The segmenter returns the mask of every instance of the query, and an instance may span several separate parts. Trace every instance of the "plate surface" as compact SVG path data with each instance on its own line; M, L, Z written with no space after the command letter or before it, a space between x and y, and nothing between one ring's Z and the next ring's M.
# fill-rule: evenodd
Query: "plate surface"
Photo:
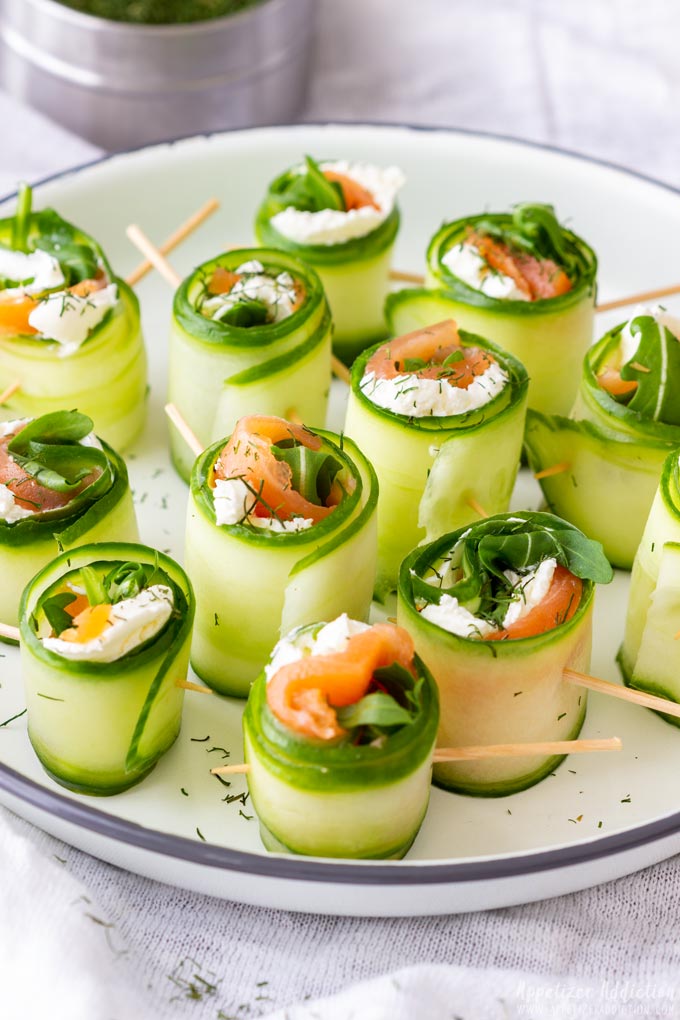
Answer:
M24 717L0 729L0 802L75 846L132 871L213 895L273 907L337 914L386 915L434 914L498 907L573 891L631 872L680 851L680 823L674 777L680 767L680 734L653 714L592 693L583 737L621 735L626 748L621 753L570 757L552 776L528 791L496 800L466 798L434 789L427 817L414 847L402 863L337 862L265 854L249 801L224 798L247 792L245 777L235 776L228 790L207 772L229 752L231 762L241 761L240 702L187 693L182 731L176 744L146 781L126 793L102 801L69 794L45 776L28 742ZM460 133L391 127L332 125L253 130L193 139L117 156L44 182L36 190L36 206L51 204L100 240L118 272L125 276L139 260L123 234L126 223L137 222L158 242L212 194L219 198L222 209L171 257L180 274L230 245L251 243L253 214L270 178L305 152L399 164L409 177L401 201L403 223L394 264L406 269L421 270L427 241L443 220L528 199L554 203L560 216L591 242L600 257L602 299L672 283L676 238L680 232L680 197L671 189L612 167L510 140ZM165 355L171 303L169 288L154 273L138 286L152 373L148 423L143 440L128 457L143 541L182 559L186 488L169 465L163 407L166 380ZM598 595L592 673L617 681L614 656L622 637L628 578L621 575ZM0 645L0 722L24 708L17 651ZM515 491L514 508L538 506L538 486L524 475ZM345 387L334 383L329 425L339 429L343 419ZM598 335L624 316L615 313L598 319Z

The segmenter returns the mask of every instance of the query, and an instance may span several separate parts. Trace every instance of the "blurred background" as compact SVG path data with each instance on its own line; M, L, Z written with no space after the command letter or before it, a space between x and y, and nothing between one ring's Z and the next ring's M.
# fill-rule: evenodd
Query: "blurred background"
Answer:
M236 44L242 58L237 71L255 89L259 75L271 72L271 54L284 48L290 76L277 83L279 108L272 117L261 106L249 115L246 102L205 98L203 110L210 111L211 123L232 123L235 114L247 120L376 120L447 126L509 134L570 149L617 162L680 186L680 135L676 125L680 106L679 7L674 0L571 0L417 0L266 0L225 20L258 18L257 27ZM43 18L46 7L61 7L50 0L0 0L5 46L0 57L3 84L15 94L0 91L0 119L4 126L0 160L0 194L11 190L19 174L33 178L98 155L103 146L74 138L57 126L56 119L68 121L76 100L61 95L46 103L53 90L43 83L31 94L29 71L17 69L18 57L34 59L36 46L46 46ZM120 79L114 87L134 85L141 104L145 87L156 90L156 101L167 104L148 57L132 35L114 42L115 22L96 22L107 30L79 50L73 43L63 60L52 53L51 65L87 84L97 79L93 66L113 76L122 49L135 54L134 74L142 75L142 84ZM236 56L229 40L216 39L211 57L228 69ZM175 38L175 65L190 54L196 38ZM162 116L147 117L149 136L160 128ZM46 116L37 114L26 105L27 100L51 112ZM313 27L309 49L302 38Z

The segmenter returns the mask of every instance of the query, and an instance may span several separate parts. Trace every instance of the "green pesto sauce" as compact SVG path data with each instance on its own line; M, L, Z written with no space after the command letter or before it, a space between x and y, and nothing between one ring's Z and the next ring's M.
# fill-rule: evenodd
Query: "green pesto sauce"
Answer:
M63 4L80 12L111 20L141 24L175 24L206 20L231 14L263 0L58 0Z

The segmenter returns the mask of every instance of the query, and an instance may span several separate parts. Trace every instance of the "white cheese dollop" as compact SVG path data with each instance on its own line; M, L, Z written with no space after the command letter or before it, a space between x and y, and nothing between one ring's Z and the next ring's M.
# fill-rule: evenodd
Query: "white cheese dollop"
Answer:
M514 280L510 277L492 268L483 258L475 244L460 242L447 251L440 261L453 274L469 286L490 297L502 300L514 300L525 301L529 300L528 296L518 288Z
M391 379L377 378L373 372L366 373L359 384L365 396L374 404L396 413L411 417L442 416L458 415L484 406L500 393L508 382L508 375L497 363L493 363L466 388L451 385L445 378L440 380L421 378L414 374L399 375Z
M284 271L275 276L265 273L263 264L256 260L251 260L236 268L235 273L244 274L242 279L236 282L230 291L210 298L203 304L202 311L211 313L211 319L218 321L234 306L245 299L262 302L268 309L274 323L281 321L292 314L297 300L297 293L294 280L290 273Z
M57 637L45 637L42 642L45 648L67 659L97 662L114 662L135 648L156 636L167 622L173 610L173 594L170 588L164 585L156 584L142 591L136 596L120 601L111 608L108 625L100 636L84 643L69 642Z
M33 515L35 511L31 509L21 507L16 503L14 493L4 484L0 484L0 518L7 523L14 523L25 518Z
M326 209L315 212L305 211L289 207L274 215L271 220L272 226L281 234L290 240L300 244L319 245L334 245L356 238L365 236L375 230L389 215L394 207L397 194L405 182L403 173L395 166L381 168L372 164L357 162L338 161L319 164L323 170L331 170L351 178L370 192L379 208L368 206L346 211ZM303 173L305 167L300 167L298 172Z
M29 281L18 287L6 289L3 293L7 295L35 294L64 285L65 279L58 260L43 250L37 249L30 253L19 252L0 247L0 277L4 277L14 281Z
M667 328L676 338L680 338L680 318L671 314L660 306L648 306L638 305L620 333L620 344L621 364L624 365L634 357L640 344L640 335L633 336L632 325L639 316L651 316L659 326Z
M442 595L439 605L427 604L423 609L421 615L426 619L445 630L462 637L473 638L482 638L500 629L506 628L520 620L543 601L549 591L557 564L555 558L548 558L521 575L511 570L503 571L506 577L516 590L503 619L502 628L497 627L488 621L475 616L459 603L457 598L447 594Z
M310 527L314 524L312 519L297 517L290 520L282 521L275 517L269 518L257 516L251 513L256 503L256 499L251 489L239 478L232 479L217 479L213 491L213 499L217 525L231 525L239 523L246 523L259 529L278 533L302 531Z
M82 298L68 291L62 291L51 294L41 301L29 316L29 324L47 340L53 340L62 345L58 356L65 357L75 353L93 330L102 320L109 309L114 307L118 301L118 290L116 284L111 284Z
M344 613L333 621L323 625L315 635L309 630L298 628L280 640L274 648L270 662L265 668L267 682L283 666L301 659L309 655L326 655L339 653L345 650L350 637L369 629L369 625L350 618Z

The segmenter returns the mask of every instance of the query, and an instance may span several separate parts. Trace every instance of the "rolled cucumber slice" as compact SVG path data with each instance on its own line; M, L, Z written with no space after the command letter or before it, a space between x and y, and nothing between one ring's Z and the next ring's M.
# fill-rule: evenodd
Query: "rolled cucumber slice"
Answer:
M659 690L675 691L675 687L668 684L668 675L675 651L674 637L678 630L677 622L670 619L664 622L664 605L672 605L674 580L671 572L677 568L677 546L680 541L680 470L677 449L667 457L633 566L624 638L618 659L626 684L650 690L656 675L665 678L658 685ZM656 647L655 635L661 633L665 625L667 646L656 664L650 659L650 649ZM678 701L678 692L663 695ZM641 661L643 643L647 649ZM654 621L650 618L654 606Z
M240 416L254 412L285 417L293 412L310 425L324 425L330 384L331 318L324 292L316 272L288 253L261 248L233 250L203 264L186 278L175 294L170 342L168 400L176 405L204 446L229 433ZM254 259L262 264L266 272L288 272L303 285L305 297L301 307L278 323L241 326L210 320L195 307L204 289L205 280L218 268L231 271ZM181 437L171 429L170 438L172 459L181 476L188 482L194 459Z
M417 545L479 518L469 500L476 500L489 513L501 512L508 507L519 464L526 409L528 379L526 371L516 359L481 337L463 331L459 333L462 346L475 346L490 353L510 379L498 395L478 410L446 417L407 417L375 405L359 387L368 361L380 344L359 356L353 365L345 433L353 438L374 466L380 487L378 506L378 571L374 596L380 601L396 587L400 562Z
M438 697L435 683L423 663L416 658L418 673L424 680L420 690L420 708L412 722L388 736L378 745L355 746L347 741L329 747L291 733L276 719L266 703L266 681L263 673L253 685L243 718L245 757L250 766L248 784L265 846L272 851L328 857L373 859L402 858L415 839L427 809L431 778L431 761L438 721Z
M664 464L670 450L680 446L680 426L649 419L614 399L598 382L598 374L616 357L623 325L618 325L594 345L584 359L580 387L570 419L528 411L525 447L532 470L536 473L563 463L570 469L541 479L540 483L550 509L601 542L608 557L615 566L631 570Z
M333 350L348 366L360 352L386 335L383 307L389 290L389 275L393 249L400 223L400 214L396 206L379 226L365 236L330 245L295 243L272 226L272 217L282 209L275 195L291 181L292 171L288 169L270 184L269 194L258 210L255 223L255 233L261 244L288 252L314 267L320 277L331 308L334 324Z
M57 782L82 794L109 795L121 792L143 779L179 734L184 693L176 682L186 677L194 609L193 590L185 573L172 559L146 546L120 543L102 543L82 547L60 555L39 573L24 590L21 606L21 666L26 698L29 738L44 768ZM93 567L99 575L125 562L145 563L156 570L155 576L174 591L175 611L156 637L112 663L69 661L44 647L36 632L35 621L45 597L61 587L64 578L85 566Z
M357 484L326 519L305 530L280 534L263 532L246 525L217 525L209 480L212 467L226 440L214 444L199 457L193 469L187 522L186 566L197 590L196 622L191 657L192 666L201 679L220 693L243 698L267 661L278 638L288 630L324 617L330 619L345 611L358 620L367 620L375 577L377 480L371 464L352 441L317 429L326 449L343 464L343 472Z
M19 605L23 589L31 579L61 552L95 542L109 542L113 541L136 542L139 538L137 524L125 461L104 442L103 447L109 463L111 478L110 487L92 503L79 507L72 513L55 519L50 517L44 519L26 518L10 524L0 520L0 571L4 580L0 590L0 621L16 626L19 621Z
M47 209L27 217L25 247L29 250L39 237L47 236L62 246L81 246L93 254L118 290L119 300L74 353L61 357L61 344L22 335L0 335L0 390L19 380L20 388L1 408L2 420L36 416L74 406L93 419L97 434L117 449L125 450L141 432L146 416L147 367L138 299L124 281L115 276L101 248L90 236L59 217L54 211ZM0 244L12 248L16 217L0 220Z
M565 667L588 673L590 661L594 586L591 580L584 579L580 604L570 619L537 636L489 642L455 635L425 618L418 609L418 584L467 531L461 529L413 552L402 564L399 581L397 620L412 635L417 652L433 674L440 692L441 716L437 745L441 747L574 739L580 732L586 713L586 692L564 683L562 676ZM564 757L534 755L519 759L492 759L435 765L434 783L457 792L477 796L505 796L530 787L552 772ZM577 531L551 515L520 512L490 518L478 526L486 529L504 521L538 523L557 530Z

